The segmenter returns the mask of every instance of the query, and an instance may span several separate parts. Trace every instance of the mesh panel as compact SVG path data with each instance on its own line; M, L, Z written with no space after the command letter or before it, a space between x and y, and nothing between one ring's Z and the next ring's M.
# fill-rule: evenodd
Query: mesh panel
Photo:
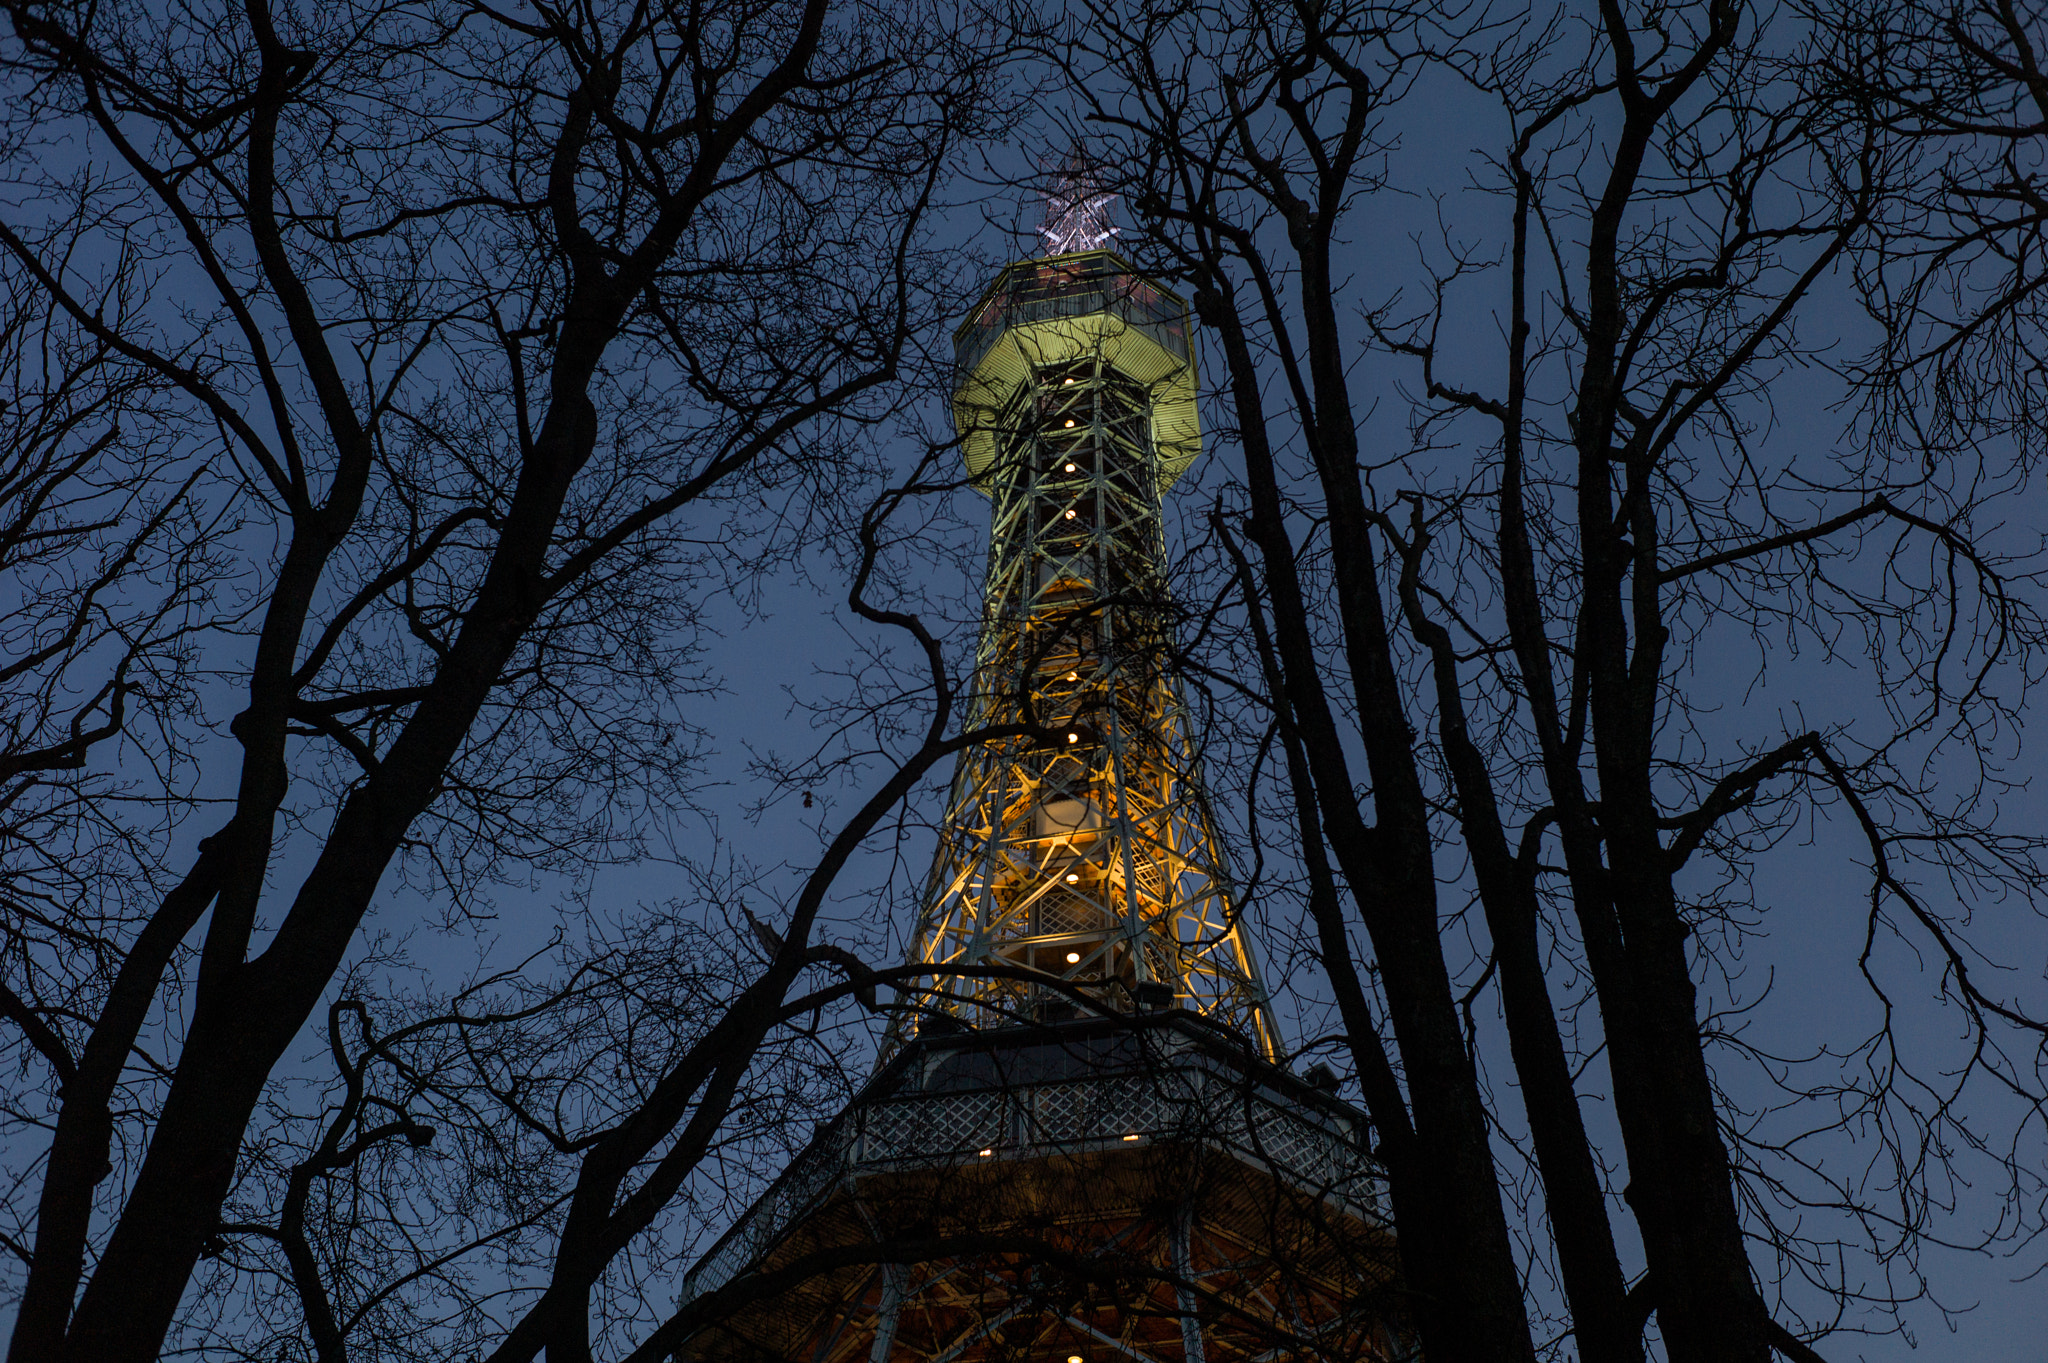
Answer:
M878 1105L865 1114L866 1151L869 1159L886 1160L949 1154L992 1147L1004 1139L1007 1106L1001 1093L973 1092Z
M1151 1135L1182 1127L1188 1105L1176 1101L1144 1078L1124 1075L1120 1082L1087 1081L1039 1086L1030 1094L1031 1137L1050 1143L1116 1140L1128 1135Z
M1105 922L1105 915L1100 908L1083 897L1072 892L1056 890L1048 893L1038 904L1039 931L1048 934L1084 931L1100 927Z
M1352 1139L1261 1103L1253 1106L1252 1127L1244 1143L1247 1150L1290 1174L1299 1187L1377 1209L1375 1170L1368 1156Z
M1145 1083L1128 1083L1120 1085L1100 1085L1100 1104L1094 1112L1103 1135L1146 1134L1159 1132L1175 1125L1181 1106L1170 1102L1156 1089Z
M790 1167L778 1199L784 1216L789 1219L806 1210L836 1183L845 1166L845 1157L850 1142L851 1130L842 1124L807 1151Z
M1043 1086L1031 1095L1030 1111L1034 1125L1033 1134L1038 1139L1056 1143L1080 1140L1096 1134L1097 1126L1093 1113L1096 1106L1094 1095L1097 1085L1082 1083Z

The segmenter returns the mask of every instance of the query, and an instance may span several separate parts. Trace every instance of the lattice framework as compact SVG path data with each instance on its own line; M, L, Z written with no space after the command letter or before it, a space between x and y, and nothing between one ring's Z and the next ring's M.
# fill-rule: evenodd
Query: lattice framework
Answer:
M1025 981L962 974L988 964L1020 966L1089 993L1103 1006L1127 1010L1152 993L1231 1025L1269 1056L1277 1053L1272 1022L1196 761L1197 741L1172 657L1172 606L1164 570L1161 494L1192 453L1184 436L1163 457L1158 426L1162 390L1185 391L1193 358L1182 313L1177 330L1157 285L1098 269L1072 271L1078 305L1033 276L1026 336L993 346L987 305L971 321L973 354L1011 357L963 375L965 426L992 428L992 457L983 461L978 483L993 501L985 612L969 713L975 725L1039 725L1042 734L984 745L959 761L914 944L915 960L932 968L911 1001L925 1017L944 1012L978 1027L1059 1015L1067 996ZM1143 290L1142 326L1123 326L1116 300Z

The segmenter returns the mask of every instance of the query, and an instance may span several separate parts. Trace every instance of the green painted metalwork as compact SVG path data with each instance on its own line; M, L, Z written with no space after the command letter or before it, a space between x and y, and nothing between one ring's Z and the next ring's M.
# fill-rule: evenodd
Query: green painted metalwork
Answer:
M981 490L992 493L991 476L1006 446L1004 413L1034 371L1086 356L1100 358L1148 391L1158 490L1162 495L1199 454L1195 351L1187 303L1110 251L1095 251L1012 264L988 288L955 334L956 378L954 413L969 473Z

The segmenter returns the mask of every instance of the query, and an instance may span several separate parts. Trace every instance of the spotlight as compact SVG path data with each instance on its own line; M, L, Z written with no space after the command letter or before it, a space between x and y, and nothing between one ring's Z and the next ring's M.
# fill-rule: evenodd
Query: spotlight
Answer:
M1066 877L1066 883L1070 884L1079 884L1080 877L1078 873L1070 872Z
M983 1148L977 1152L979 1157L991 1157L994 1153L993 1148ZM1136 1137L1126 1137L1127 1140L1132 1139L1136 1139Z
M1065 954L1066 964L1072 965L1079 964L1082 958L1078 951L1071 951Z
M1064 473L1072 474L1077 472L1077 466L1072 463L1067 463L1064 467Z
M1122 1140L1128 1143L1141 1141L1142 1137L1139 1133L1131 1133L1123 1135Z
M1077 518L1077 509L1068 509L1065 513L1065 518L1070 520Z
M1070 732L1067 736L1067 741L1070 745L1078 743L1079 739L1078 733Z

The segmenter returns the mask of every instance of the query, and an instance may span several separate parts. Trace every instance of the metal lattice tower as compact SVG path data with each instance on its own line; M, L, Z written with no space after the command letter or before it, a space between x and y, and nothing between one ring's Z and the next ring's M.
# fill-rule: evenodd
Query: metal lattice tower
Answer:
M924 967L875 1075L684 1278L679 1309L693 1320L674 1357L692 1363L1412 1363L1395 1245L1363 1118L1332 1094L1333 1075L1286 1071L1196 764L1196 745L1173 659L1173 617L1163 565L1161 497L1198 454L1194 355L1186 304L1106 250L1072 250L1007 268L957 332L956 414L970 477L993 501L987 591L967 722L1025 731L962 756L915 935L913 963ZM1108 240L1107 194L1071 166L1041 234L1054 249Z
M916 1012L987 1027L1074 1010L1072 993L1013 978L977 978L957 972L990 965L1024 967L1090 994L1098 1007L1120 1010L1177 1004L1232 1027L1273 1057L1276 1036L1196 763L1196 741L1173 659L1173 616L1163 564L1161 497L1198 454L1194 352L1186 303L1105 250L1020 262L1001 274L958 331L955 413L971 478L994 502L984 610L968 723L1035 726L1041 733L985 745L959 762L912 958L933 968L911 1000ZM1059 239L1100 236L1098 196L1086 184L1048 212Z

